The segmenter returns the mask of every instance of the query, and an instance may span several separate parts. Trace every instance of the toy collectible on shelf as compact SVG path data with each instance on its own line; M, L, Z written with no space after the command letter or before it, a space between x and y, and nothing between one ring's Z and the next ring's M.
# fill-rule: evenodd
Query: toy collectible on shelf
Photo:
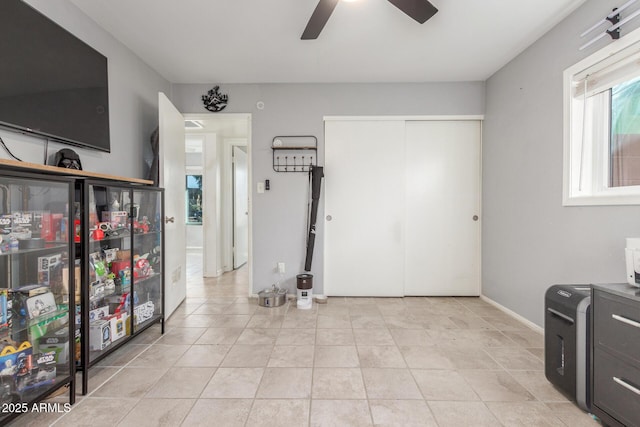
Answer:
M116 247L104 247L100 251L92 252L89 256L90 271L88 292L89 296L89 347L91 351L103 351L112 343L130 334L130 329L126 327L127 313L122 313L111 301L124 299L131 284L130 277L130 262L120 259L130 257L130 251L122 251ZM120 214L114 218L121 218Z
M8 289L0 289L0 339L7 336L9 332L10 320L10 315L11 303L9 300Z
M2 383L7 384L11 384L14 394L11 398L21 400L24 393L34 389L54 384L56 376L56 352L54 351L35 353L33 348L30 342L26 341L20 344L17 348L13 345L5 342L1 344L0 355L0 376L4 377Z

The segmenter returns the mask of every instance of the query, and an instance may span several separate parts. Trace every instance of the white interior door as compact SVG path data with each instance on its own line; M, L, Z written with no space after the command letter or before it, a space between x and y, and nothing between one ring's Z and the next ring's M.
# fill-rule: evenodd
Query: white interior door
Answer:
M234 254L233 258L234 270L247 263L248 258L248 163L246 149L238 146L233 146L233 176L234 198L234 229L233 242Z
M324 289L326 294L332 296L401 296L403 292L404 248L403 224L404 218L404 121L325 121L325 200Z
M480 295L480 152L481 130L479 121L418 121L406 123L406 221L405 286L404 295L441 295L460 296Z
M184 118L163 93L159 93L158 103L159 111L159 158L160 186L165 188L165 320L186 297L186 232L185 209L185 131Z

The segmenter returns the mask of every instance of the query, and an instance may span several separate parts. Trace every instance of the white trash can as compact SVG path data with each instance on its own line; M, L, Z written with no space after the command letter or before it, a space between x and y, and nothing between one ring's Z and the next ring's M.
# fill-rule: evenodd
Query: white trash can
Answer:
M312 309L313 281L313 274L297 274L297 308L302 309Z

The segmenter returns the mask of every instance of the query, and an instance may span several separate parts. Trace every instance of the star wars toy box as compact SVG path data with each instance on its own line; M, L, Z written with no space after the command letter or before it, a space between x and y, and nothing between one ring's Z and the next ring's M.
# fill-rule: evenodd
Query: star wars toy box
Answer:
M63 278L63 272L62 253L48 256L38 257L38 282L40 285L49 286L58 289L62 288L64 279Z
M31 319L35 319L41 316L47 315L56 311L57 307L54 295L50 291L42 294L27 298L26 303L28 317Z
M56 374L55 359L55 352L49 352L34 353L33 348L30 342L25 341L17 348L6 343L0 352L0 375L5 376L12 376L16 382L16 387L18 392L24 392L31 389L51 384L55 381Z
M54 352L54 359L56 364L67 364L69 360L69 331L68 327L63 327L63 328L50 332L39 339L39 348L41 352L45 353Z
M135 307L134 308L134 325L138 325L152 318L154 313L155 309L154 303L152 301L148 301Z
M31 230L33 215L31 212L23 212L17 211L12 213L12 219L11 217L12 226L10 236L11 236L17 239L28 239L32 238L32 230Z
M4 376L6 375L16 377L18 372L18 364L25 364L24 360L32 358L33 350L31 344L27 341L20 344L17 348L7 343L0 344L1 349L0 352L0 375Z
M41 387L50 385L54 383L56 377L55 352L40 352L42 353L33 354L26 358L18 359L16 381L18 392L24 392Z

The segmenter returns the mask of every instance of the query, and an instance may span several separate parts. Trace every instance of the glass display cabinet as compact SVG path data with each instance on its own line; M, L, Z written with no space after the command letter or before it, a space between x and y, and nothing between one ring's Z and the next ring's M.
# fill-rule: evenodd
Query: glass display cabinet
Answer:
M153 324L160 323L164 330L163 313L163 293L164 289L163 270L163 189L123 183L86 180L80 186L84 209L82 221L83 238L80 261L82 268L81 302L76 309L76 326L81 337L82 349L77 368L83 370L83 394L88 390L88 368L126 342L135 335Z
M70 316L74 311L75 267L75 247L74 242L76 225L73 200L73 180L69 179L16 172L2 171L0 175L0 403L2 407L0 414L0 425L28 410L32 403L37 402L63 386L69 385L69 400L72 405L75 399L74 374L74 331Z
M163 274L162 251L163 245L162 236L163 214L162 210L163 204L163 192L134 189L133 194L133 210L132 215L134 227L133 232L133 269L132 280L135 291L133 305L133 318L134 334L148 326L162 320L164 316L163 297Z

